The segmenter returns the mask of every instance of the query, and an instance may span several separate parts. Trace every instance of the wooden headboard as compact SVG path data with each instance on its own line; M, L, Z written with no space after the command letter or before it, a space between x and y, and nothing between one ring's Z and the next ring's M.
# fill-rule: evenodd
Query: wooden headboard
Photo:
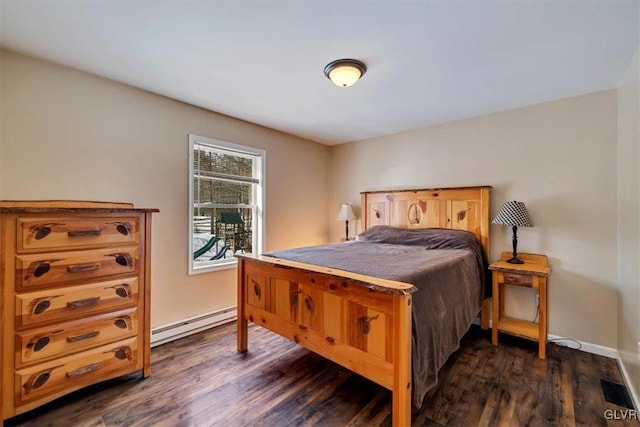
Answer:
M361 192L361 213L363 229L378 225L387 225L405 228L446 228L467 230L477 235L489 255L490 193L492 187L488 186L471 187L409 190L381 191Z

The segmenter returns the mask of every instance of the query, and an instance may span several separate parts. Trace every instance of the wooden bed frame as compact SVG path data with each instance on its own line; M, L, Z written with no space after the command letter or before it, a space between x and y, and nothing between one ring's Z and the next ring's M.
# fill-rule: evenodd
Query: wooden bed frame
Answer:
M248 348L248 321L258 324L381 385L392 391L392 418L394 426L408 426L411 422L411 295L416 289L410 284L382 279L309 264L250 254L238 254L238 351L246 352ZM363 192L361 208L363 229L376 225L389 225L407 228L447 228L467 230L477 235L489 254L489 195L491 186L457 188ZM489 304L485 300L481 313L481 326L487 329Z

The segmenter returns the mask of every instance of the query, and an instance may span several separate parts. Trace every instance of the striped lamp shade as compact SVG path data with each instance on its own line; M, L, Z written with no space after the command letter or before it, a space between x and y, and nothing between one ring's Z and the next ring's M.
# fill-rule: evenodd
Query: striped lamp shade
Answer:
M533 223L523 202L513 201L509 201L504 204L491 223L495 224L525 227L533 227Z

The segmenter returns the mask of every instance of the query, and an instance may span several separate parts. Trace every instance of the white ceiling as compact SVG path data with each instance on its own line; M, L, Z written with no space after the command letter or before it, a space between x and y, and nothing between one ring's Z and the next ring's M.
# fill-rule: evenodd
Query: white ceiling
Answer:
M60 63L202 107L330 145L617 87L639 44L639 0L479 0L369 1L237 0L233 1L191 0L0 0L0 46ZM323 74L323 67L330 61L344 57L361 59L369 69L362 80L350 88L335 87Z

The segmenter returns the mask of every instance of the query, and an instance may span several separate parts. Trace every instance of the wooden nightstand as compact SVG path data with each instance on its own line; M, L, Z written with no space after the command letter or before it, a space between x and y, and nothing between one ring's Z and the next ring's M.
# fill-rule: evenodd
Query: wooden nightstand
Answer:
M503 252L500 260L493 263L488 267L493 273L492 345L498 345L498 331L509 333L537 341L539 345L539 359L546 359L547 327L547 280L550 270L546 256L533 254L518 253L518 258L524 261L524 264L512 264L505 261L513 256L510 252ZM531 322L504 316L505 309L504 290L505 285L521 286L537 289L539 293L538 324Z

